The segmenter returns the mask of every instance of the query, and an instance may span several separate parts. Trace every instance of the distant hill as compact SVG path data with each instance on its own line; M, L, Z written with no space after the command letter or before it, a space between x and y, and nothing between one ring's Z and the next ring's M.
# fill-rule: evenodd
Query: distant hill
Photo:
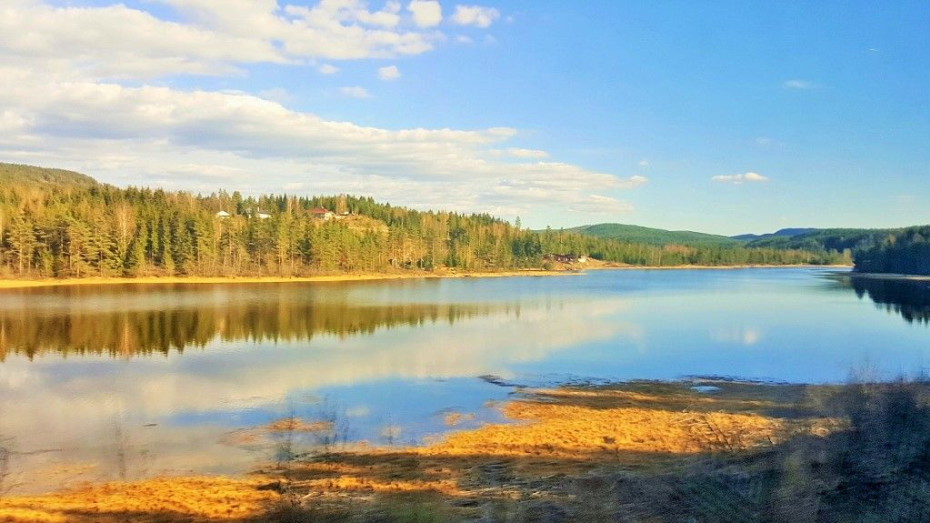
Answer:
M733 239L743 241L753 241L775 237L792 237L817 231L819 229L811 228L783 228L773 233L769 233L760 235L754 234L744 234L730 237Z
M99 185L97 181L86 175L71 171L0 162L0 184L8 186L16 185L21 186L42 186L46 187L55 186L60 187L71 186L79 188L84 188Z
M788 235L780 235L776 234L764 236L746 243L746 247L757 248L817 250L837 251L841 252L848 249L854 253L869 249L880 243L890 235L899 232L903 229L867 229L833 228L831 229L814 229L800 234Z
M608 223L589 225L571 228L566 231L602 238L632 243L637 243L660 246L665 245L713 246L720 246L731 247L740 246L742 242L725 236L687 231L675 231L624 224Z

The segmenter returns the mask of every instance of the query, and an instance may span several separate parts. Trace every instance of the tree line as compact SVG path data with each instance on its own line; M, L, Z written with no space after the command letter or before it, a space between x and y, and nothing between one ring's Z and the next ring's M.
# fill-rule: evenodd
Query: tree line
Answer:
M919 226L888 233L881 243L857 252L854 259L855 270L859 272L876 273L886 273L920 275L930 275L930 226Z
M252 197L221 191L206 196L146 188L120 188L98 183L69 183L57 172L54 182L6 177L0 189L0 275L6 278L184 276L302 276L311 274L449 269L489 271L544 267L553 253L635 265L820 264L843 262L842 254L831 252L811 252L793 249L663 246L645 245L549 229L539 233L521 228L487 214L418 211L376 202L371 198L342 195L310 197L275 195ZM323 219L313 209L324 209L332 214Z

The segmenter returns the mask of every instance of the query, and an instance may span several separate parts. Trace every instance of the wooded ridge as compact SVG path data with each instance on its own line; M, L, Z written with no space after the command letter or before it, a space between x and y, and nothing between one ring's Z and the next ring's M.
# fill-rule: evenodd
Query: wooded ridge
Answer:
M268 195L255 198L221 191L205 196L146 188L118 188L74 172L0 163L0 276L11 278L60 278L182 275L219 276L299 276L325 273L431 271L441 268L475 271L498 271L525 268L543 268L575 262L584 257L631 265L669 266L674 265L817 264L844 263L844 257L836 252L718 246L650 245L550 229L540 232L522 229L487 214L463 214L441 211L418 211L376 202L371 198L345 195L308 197Z

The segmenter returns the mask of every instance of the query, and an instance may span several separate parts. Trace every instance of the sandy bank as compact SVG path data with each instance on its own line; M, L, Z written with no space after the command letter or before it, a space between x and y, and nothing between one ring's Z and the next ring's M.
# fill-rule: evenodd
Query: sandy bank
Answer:
M0 289L70 286L101 285L153 285L176 284L235 284L280 283L344 282L413 279L452 278L479 278L533 276L558 276L579 274L575 271L520 270L519 271L485 272L452 272L378 273L367 273L324 275L304 277L185 277L181 276L124 278L118 277L100 277L34 280L4 279L0 280Z

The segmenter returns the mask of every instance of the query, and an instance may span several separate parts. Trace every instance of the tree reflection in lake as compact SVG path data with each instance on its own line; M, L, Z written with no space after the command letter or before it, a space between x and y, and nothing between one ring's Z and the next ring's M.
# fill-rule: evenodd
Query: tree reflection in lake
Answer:
M307 286L282 284L270 289L266 285L260 291L251 285L205 286L132 286L108 289L80 287L56 289L25 289L4 294L0 303L0 362L10 353L29 356L47 352L66 354L99 354L122 357L144 354L181 352L188 347L204 347L214 340L232 341L245 340L256 342L307 341L320 334L343 336L372 333L378 329L396 326L414 326L442 321L452 324L459 320L496 312L510 312L511 305L420 303L367 304L346 301L344 294L312 292ZM514 312L519 313L519 305L513 305Z
M578 319L600 309L595 302L519 296L508 282L490 282L491 292L475 293L466 282L438 285L428 281L343 285L297 284L62 288L0 292L0 435L16 442L14 452L0 454L0 477L4 491L15 479L17 492L39 491L55 486L172 473L237 473L266 460L286 463L293 455L336 446L350 439L377 442L384 425L403 425L405 443L448 428L431 413L452 407L493 417L498 414L484 402L506 396L507 391L485 391L486 384L471 377L503 370L517 362L536 361L585 341L613 338L617 328L609 317L578 330Z
M914 323L930 325L930 281L918 280L890 279L879 279L854 276L848 279L848 284L855 292L860 299L867 295L876 305L876 307L899 314L907 323Z

